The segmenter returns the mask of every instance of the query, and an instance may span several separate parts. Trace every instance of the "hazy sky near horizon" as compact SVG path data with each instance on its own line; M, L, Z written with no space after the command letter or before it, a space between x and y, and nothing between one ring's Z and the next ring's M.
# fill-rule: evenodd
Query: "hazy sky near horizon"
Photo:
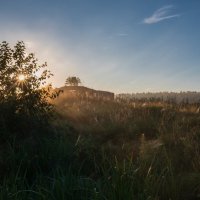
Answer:
M0 37L1 41L5 40L13 45L19 40L23 40L26 44L28 51L34 52L41 62L47 61L49 69L55 74L52 80L54 86L58 87L63 85L67 76L79 76L84 85L95 89L108 90L118 93L125 92L189 91L200 91L200 0L0 0Z

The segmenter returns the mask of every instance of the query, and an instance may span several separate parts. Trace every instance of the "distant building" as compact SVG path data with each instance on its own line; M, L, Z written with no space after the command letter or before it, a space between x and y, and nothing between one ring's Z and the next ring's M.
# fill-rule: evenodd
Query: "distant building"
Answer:
M91 89L83 86L66 86L59 88L59 89L63 91L63 93L59 95L63 98L76 98L89 99L106 100L114 100L114 93L106 91L103 91Z

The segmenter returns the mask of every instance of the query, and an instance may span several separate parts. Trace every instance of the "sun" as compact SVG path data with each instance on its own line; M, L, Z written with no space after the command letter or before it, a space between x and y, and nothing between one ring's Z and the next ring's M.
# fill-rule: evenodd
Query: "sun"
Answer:
M23 82L25 79L26 78L25 75L21 74L19 74L18 77L18 81Z

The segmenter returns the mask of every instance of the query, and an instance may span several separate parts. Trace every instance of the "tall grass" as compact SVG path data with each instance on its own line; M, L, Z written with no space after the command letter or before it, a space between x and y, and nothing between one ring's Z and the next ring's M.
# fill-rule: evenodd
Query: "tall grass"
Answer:
M66 104L66 108L58 107L59 113L53 121L48 129L36 129L37 134L26 134L29 136L24 138L13 137L8 140L4 140L0 147L0 170L1 174L0 185L0 199L30 199L47 200L63 199L119 200L124 199L151 200L158 199L162 200L177 199L189 200L200 198L200 125L200 114L188 112L189 113L179 112L176 108L148 107L134 107L124 103L91 101L89 102L74 102Z

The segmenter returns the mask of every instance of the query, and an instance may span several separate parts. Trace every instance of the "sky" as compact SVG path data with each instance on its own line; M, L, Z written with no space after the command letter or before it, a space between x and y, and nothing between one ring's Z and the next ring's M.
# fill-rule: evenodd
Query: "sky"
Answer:
M95 89L111 91L117 93L176 91L200 91L200 0L0 0L0 42L6 41L13 45L18 41L24 41L28 52L34 52L40 63L47 61L48 67L55 76L51 79L54 87L64 86L65 80L68 76L78 76L82 81L83 85Z

